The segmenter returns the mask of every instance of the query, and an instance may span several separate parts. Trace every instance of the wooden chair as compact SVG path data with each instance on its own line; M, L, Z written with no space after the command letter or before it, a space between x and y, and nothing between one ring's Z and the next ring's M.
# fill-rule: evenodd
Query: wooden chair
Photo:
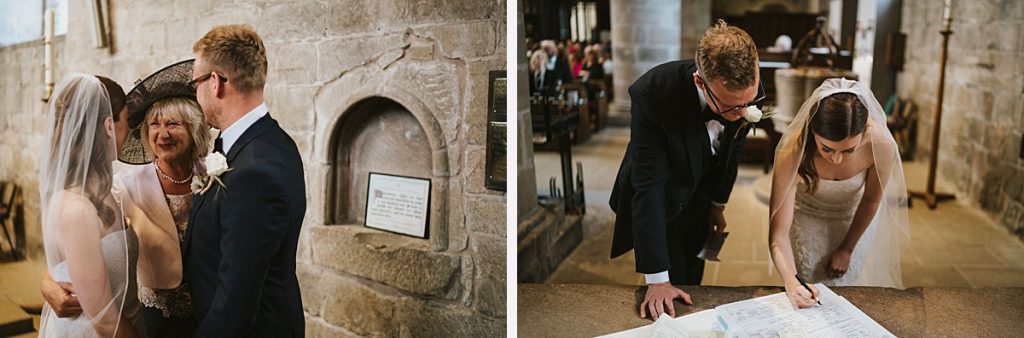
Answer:
M14 223L10 222L11 216L18 209L15 204L17 200L19 189L18 185L13 182L5 182L2 183L2 195L0 195L0 224L3 228L3 232L7 242L11 250L11 255L14 260L19 260L18 249L15 245L11 230L8 229L8 224L11 223L13 228ZM0 246L0 252L2 252L2 246Z

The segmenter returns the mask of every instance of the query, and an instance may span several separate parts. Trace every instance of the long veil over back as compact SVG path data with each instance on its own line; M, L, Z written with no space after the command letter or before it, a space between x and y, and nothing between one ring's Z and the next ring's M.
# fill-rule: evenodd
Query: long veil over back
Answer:
M129 248L121 210L111 192L112 164L116 154L111 107L107 92L97 77L84 74L70 74L62 80L47 106L47 121L44 140L40 154L40 189L43 239L49 275L56 281L72 283L84 313L75 318L57 318L49 308L44 311L40 326L40 336L113 336L127 324L123 319L124 298L129 295L130 259Z
M901 159L894 138L886 126L886 118L882 108L869 88L856 81L835 78L827 80L813 92L800 108L796 116L785 132L777 148L772 184L769 222L773 221L788 195L796 193L799 178L798 171L804 155L804 148L810 136L809 122L821 100L836 93L853 93L868 110L873 127L867 130L865 136L869 138L874 164L867 170L874 170L881 186L883 195L871 226L877 226L875 239L871 246L858 284L865 286L895 286L902 288L900 265L900 256L909 242L909 228L907 206L907 192Z

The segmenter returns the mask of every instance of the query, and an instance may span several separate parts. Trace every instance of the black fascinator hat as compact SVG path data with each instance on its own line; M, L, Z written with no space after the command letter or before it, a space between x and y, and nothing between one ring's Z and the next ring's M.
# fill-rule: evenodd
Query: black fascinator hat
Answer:
M196 100L196 91L194 86L190 83L195 59L190 59L175 63L157 71L142 80L136 81L136 85L127 95L129 136L125 142L124 148L118 156L119 161L130 164L144 164L152 161L152 155L147 153L143 145L144 140L141 140L141 125L149 108L156 102L167 98L180 97Z

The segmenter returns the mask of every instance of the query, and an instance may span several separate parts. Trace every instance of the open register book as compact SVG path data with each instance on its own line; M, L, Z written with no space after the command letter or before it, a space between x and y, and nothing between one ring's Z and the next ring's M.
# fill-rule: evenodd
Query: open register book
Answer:
M707 310L674 319L664 314L654 324L605 336L601 338L650 337L788 337L811 337L818 338L841 337L896 337L861 311L843 297L836 294L823 284L814 284L820 292L820 300L822 304L806 309L794 309L784 292L718 306L713 310Z

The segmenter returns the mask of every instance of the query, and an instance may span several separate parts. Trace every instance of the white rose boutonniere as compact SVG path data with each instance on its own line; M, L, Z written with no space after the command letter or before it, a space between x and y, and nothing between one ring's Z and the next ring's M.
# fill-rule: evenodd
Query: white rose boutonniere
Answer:
M201 195L208 191L212 187L213 183L216 183L225 189L224 182L220 179L221 175L232 170L233 169L228 166L226 158L223 154L216 152L209 154L205 159L206 175L198 175L194 177L191 188L193 192Z
M756 106L750 106L746 108L745 121L749 124L755 124L759 122L763 119L771 118L775 112L772 106L766 106L764 112Z
M758 107L754 106L746 107L746 112L745 119L750 123L756 123L760 121L763 117L763 113Z

